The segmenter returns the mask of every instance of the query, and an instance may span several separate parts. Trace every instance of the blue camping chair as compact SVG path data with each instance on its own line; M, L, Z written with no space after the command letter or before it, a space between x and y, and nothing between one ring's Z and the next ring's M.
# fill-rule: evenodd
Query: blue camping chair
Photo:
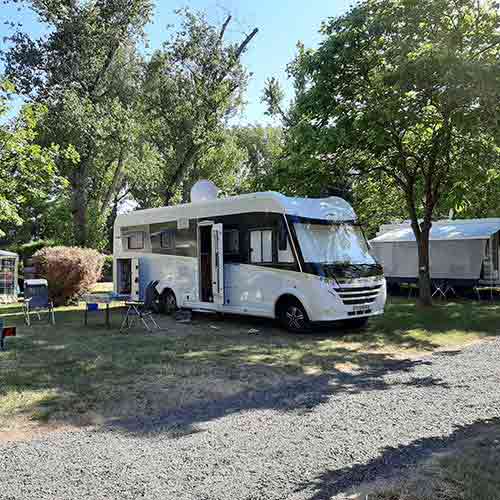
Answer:
M41 320L40 312L47 312L48 318L51 324L55 325L55 317L53 304L49 297L47 280L43 279L29 279L24 281L24 306L23 306L25 322L29 327L31 324L31 313L37 314L38 319Z

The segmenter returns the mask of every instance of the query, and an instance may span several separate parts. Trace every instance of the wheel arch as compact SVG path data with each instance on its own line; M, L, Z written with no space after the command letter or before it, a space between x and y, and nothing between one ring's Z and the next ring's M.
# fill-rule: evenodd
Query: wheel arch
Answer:
M158 291L159 296L163 296L165 293L170 292L174 295L177 303L179 306L179 300L182 296L179 289L172 284L171 282L165 281L159 281L159 282L156 287L157 293Z
M290 301L295 301L300 303L303 307L310 320L311 316L310 311L307 304L304 299L304 297L301 297L300 294L295 293L292 291L286 290L281 293L275 302L274 307L274 314L276 319L280 318L279 317L279 311L281 307L285 304Z

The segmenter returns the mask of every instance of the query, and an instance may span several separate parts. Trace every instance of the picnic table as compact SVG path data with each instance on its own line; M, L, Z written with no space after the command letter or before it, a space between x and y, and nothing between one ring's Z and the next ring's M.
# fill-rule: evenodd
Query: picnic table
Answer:
M124 295L112 293L103 293L99 294L89 294L84 296L83 300L85 304L84 315L84 325L87 326L88 324L88 312L99 312L99 304L105 304L105 326L109 329L111 328L110 315L110 304L114 302L124 302L131 299L129 295Z

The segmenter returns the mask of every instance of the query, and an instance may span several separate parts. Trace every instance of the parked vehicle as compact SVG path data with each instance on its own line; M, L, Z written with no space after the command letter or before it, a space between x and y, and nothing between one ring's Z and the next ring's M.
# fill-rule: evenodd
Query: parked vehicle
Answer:
M17 254L10 252L0 250L0 303L9 303L16 302L18 297L18 266L19 258Z
M140 210L117 217L114 229L114 291L141 299L148 284L157 279L158 307L165 312L179 308L277 318L291 331L305 330L310 324L344 320L361 325L371 316L382 314L386 298L386 288L382 268L370 253L367 242L352 207L343 199L335 197L320 199L290 198L274 192L264 192L217 199L195 198L192 203L168 207Z
M480 219L444 220L433 222L430 234L430 269L431 279L438 283L444 281L455 287L473 288L479 286L500 286L500 218ZM385 276L389 284L396 284L404 282L416 282L418 278L418 254L414 233L409 223L383 225L375 238L370 242L373 252L384 267Z

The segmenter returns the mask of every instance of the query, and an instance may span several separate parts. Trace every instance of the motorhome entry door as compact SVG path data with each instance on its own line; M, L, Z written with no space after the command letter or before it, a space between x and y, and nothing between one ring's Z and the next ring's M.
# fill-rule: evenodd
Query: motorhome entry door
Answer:
M131 300L139 300L139 274L140 270L139 265L139 258L132 258L131 261Z
M224 304L224 269L223 254L224 256L223 247L223 224L213 224L212 229L212 290L214 303L222 305Z

